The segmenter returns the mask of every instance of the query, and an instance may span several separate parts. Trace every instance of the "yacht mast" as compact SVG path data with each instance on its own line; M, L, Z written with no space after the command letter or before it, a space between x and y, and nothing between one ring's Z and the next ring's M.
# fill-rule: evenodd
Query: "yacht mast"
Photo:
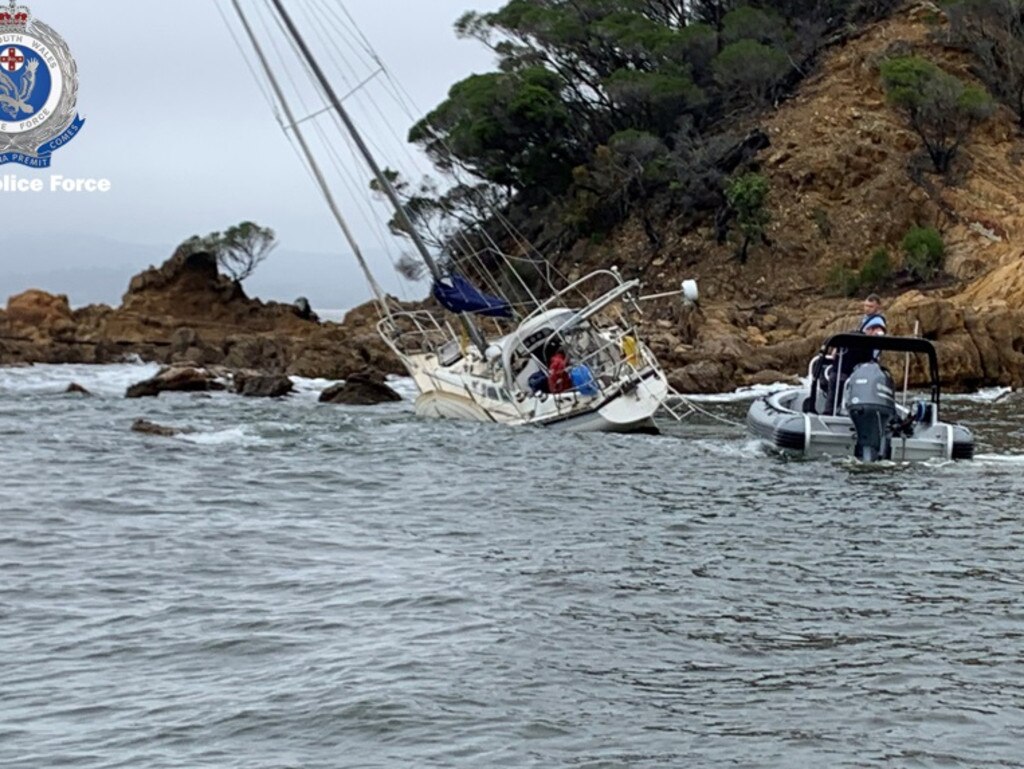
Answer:
M360 267L374 294L382 313L387 317L390 313L385 294L370 270L362 252L339 208L327 182L309 146L279 82L238 0L230 0L255 51L266 76L287 120L288 127L292 129L308 164L323 195L334 217L353 252Z
M410 218L396 191L377 163L370 150L345 109L331 84L284 6L281 0L271 0L272 3L333 107L344 124L368 166L393 207L400 222L413 241L420 256L435 282L443 281L444 276ZM487 344L480 331L464 312L461 318L470 337L483 354Z

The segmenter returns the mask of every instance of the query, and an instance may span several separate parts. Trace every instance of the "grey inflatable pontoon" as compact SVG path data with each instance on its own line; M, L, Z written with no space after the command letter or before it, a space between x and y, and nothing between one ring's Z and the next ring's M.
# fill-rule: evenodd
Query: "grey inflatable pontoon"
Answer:
M747 424L752 433L783 453L807 458L851 456L864 461L890 460L899 462L935 459L972 459L974 452L974 439L968 428L940 421L940 389L937 354L931 342L918 338L839 334L828 339L810 366L810 385L776 392L756 400L748 411ZM931 381L929 398L915 401L907 406L897 404L892 376L876 359L878 353L885 351L927 356ZM834 357L827 357L828 350L838 351Z

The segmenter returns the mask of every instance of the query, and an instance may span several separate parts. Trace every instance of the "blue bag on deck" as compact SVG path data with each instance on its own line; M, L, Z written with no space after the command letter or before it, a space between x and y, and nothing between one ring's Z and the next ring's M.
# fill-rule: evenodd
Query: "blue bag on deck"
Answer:
M570 375L574 389L581 395L586 396L594 396L599 394L599 389L588 366L581 364L570 368Z

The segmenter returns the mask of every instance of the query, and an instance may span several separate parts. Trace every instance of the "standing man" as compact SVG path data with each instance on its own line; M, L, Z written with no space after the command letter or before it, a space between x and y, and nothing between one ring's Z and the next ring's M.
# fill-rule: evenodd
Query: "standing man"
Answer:
M884 316L882 312L882 305L880 297L876 293L871 293L864 300L863 305L864 315L859 326L858 331L862 333L867 332L868 328L875 325L872 321L879 319L881 322L881 327L884 331L886 325Z

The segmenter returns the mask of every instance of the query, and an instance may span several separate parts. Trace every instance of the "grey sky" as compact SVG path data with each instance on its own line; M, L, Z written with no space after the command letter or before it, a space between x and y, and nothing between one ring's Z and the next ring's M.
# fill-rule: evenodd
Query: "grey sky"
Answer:
M32 286L68 293L75 304L98 300L117 301L131 274L162 258L180 241L248 218L275 227L282 246L246 287L260 297L290 300L302 292L320 306L348 307L368 297L368 292L324 204L278 125L227 31L217 7L232 15L229 0L182 0L169 4L123 0L28 0L32 13L64 35L78 63L81 81L78 109L87 122L81 134L54 155L53 168L43 171L12 165L0 166L0 174L110 178L114 190L106 194L2 193L4 235L0 252L0 299ZM493 70L493 57L481 44L456 39L451 25L464 11L500 8L501 0L345 0L344 5L395 76L422 111L436 106L453 83L471 73ZM353 209L352 224L387 286L400 285L378 244L379 235ZM395 131L404 137L410 123L395 115ZM358 184L364 185L370 174L358 168Z

